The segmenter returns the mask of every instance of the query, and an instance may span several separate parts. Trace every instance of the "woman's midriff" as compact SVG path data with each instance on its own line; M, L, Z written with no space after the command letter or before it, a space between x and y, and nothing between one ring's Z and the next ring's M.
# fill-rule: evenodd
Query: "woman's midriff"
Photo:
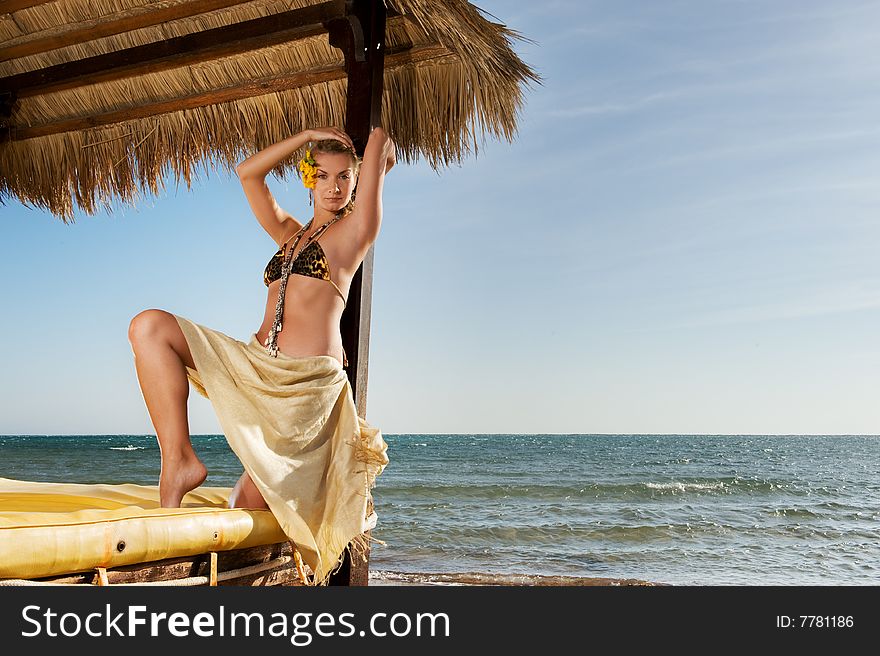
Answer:
M344 304L342 300L330 284L323 280L307 278L298 281L295 275L288 278L282 321L282 329L277 338L277 345L280 352L292 357L319 355L330 355L344 365L343 346L339 326ZM280 281L270 283L265 314L262 324L256 334L260 344L264 345L274 321ZM321 284L328 289L314 288Z

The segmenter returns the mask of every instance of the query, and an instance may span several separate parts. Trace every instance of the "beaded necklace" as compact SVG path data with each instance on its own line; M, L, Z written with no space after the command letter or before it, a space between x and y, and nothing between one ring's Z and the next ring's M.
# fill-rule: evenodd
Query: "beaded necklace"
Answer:
M284 259L274 322L264 343L270 356L277 357L278 350L277 343L277 335L282 331L282 320L284 300L287 282L290 273L292 262L296 259L292 256L302 236L312 224L314 216L296 234L293 244L288 251ZM330 220L317 229L307 240L300 252L301 253L314 241L318 239L329 226L344 217L344 213L340 211Z

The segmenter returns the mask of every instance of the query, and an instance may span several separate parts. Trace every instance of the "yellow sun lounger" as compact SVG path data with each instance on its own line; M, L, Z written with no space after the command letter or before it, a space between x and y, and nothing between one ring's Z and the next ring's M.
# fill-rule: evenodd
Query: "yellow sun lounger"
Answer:
M226 507L231 488L201 487L185 495L181 508L160 508L158 487L131 484L95 485L22 481L0 478L0 579L30 579L138 564L147 562L287 542L287 537L269 510L230 509Z

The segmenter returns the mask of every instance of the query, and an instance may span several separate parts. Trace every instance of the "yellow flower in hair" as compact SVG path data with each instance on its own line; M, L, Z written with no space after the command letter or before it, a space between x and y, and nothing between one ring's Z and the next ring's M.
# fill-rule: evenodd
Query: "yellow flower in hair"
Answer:
M307 149L304 157L298 162L298 169L301 174L303 185L307 188L314 189L316 185L318 170L316 160L311 156L311 151Z

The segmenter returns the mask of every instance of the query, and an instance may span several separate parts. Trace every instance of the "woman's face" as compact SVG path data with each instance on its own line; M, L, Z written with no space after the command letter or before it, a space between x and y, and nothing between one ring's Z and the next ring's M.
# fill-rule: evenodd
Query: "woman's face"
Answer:
M313 191L316 205L331 212L337 212L348 204L356 181L353 169L352 157L344 153L328 153L318 152L313 154L317 163L318 171L316 185Z

